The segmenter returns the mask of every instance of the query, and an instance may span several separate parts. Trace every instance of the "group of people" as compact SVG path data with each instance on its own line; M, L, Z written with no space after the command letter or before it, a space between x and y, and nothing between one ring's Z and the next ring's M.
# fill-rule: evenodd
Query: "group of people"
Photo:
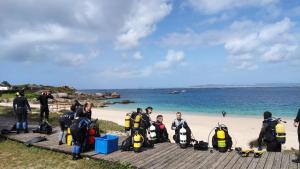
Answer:
M153 147L155 143L170 142L169 135L166 127L163 122L163 115L157 115L156 120L152 121L150 116L153 110L153 107L147 107L144 113L142 108L137 108L137 111L132 113L128 119L128 127L125 123L125 129L130 132L130 138L131 142L130 146L141 152L141 147ZM92 104L88 102L83 105L81 105L76 99L69 109L72 111L62 114L59 118L59 122L61 130L59 140L59 145L63 144L63 139L66 131L69 127L73 141L73 147L72 151L74 160L81 158L80 153L86 146L87 139L89 136L89 129L92 123ZM257 140L258 144L258 150L261 150L263 146L266 146L266 150L272 152L280 152L285 141L285 131L281 119L274 119L271 112L266 111L263 115L264 119L262 123L262 127ZM16 121L15 128L18 135L22 130L26 133L28 133L28 112L32 111L25 94L24 90L20 90L13 101L13 110L16 116ZM172 122L171 129L175 131L173 139L177 144L188 146L194 141L191 130L186 121L182 117L182 113L178 112L176 114L176 119ZM212 144L215 149L221 148L222 145L223 150L231 150L232 144L232 140L226 126L221 126L216 128L215 129L215 134L212 138ZM50 91L46 92L42 92L40 96L36 99L40 102L40 122L47 121L49 120L49 112L48 99L54 99ZM294 126L298 128L298 140L300 143L300 108L296 118L294 121ZM292 161L300 164L300 157ZM223 116L227 114L222 112ZM184 141L180 140L185 137ZM222 131L220 135L219 131Z

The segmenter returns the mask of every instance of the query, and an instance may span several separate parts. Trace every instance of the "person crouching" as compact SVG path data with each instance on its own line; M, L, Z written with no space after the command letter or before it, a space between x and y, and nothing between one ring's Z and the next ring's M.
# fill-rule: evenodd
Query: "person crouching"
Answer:
M156 143L169 142L170 142L168 133L166 128L164 124L163 123L163 117L162 115L158 115L156 118L156 122L154 124L157 138Z
M80 155L80 154L86 146L87 143L86 143L88 135L88 132L89 126L91 122L87 117L76 117L72 124L70 128L72 137L73 139L73 146L72 150L73 160L77 160L82 158Z

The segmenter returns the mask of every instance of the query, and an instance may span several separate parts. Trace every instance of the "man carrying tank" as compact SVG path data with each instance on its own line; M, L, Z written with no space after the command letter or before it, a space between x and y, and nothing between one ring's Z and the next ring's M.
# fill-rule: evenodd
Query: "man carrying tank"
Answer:
M70 108L71 112L67 112L61 115L60 114L59 121L60 127L61 129L59 137L59 145L62 145L63 144L62 139L63 139L65 134L65 130L71 126L72 122L73 121L75 117L75 113L76 109L80 104L79 104L78 100L75 100L73 104L72 104Z
M296 118L294 120L294 127L297 127L298 128L297 133L298 135L299 149L300 152L300 124L299 126L300 118L300 108L299 108ZM300 163L300 156L298 153L297 158L298 159L291 160L296 163Z
M37 101L40 101L40 123L42 123L44 119L44 116L47 122L49 119L49 112L48 99L53 99L55 98L51 95L51 91L46 91L48 92L42 92L42 93L37 99Z
M163 123L163 117L162 115L158 115L156 119L156 122L154 124L156 130L157 142L157 143L168 142L170 141L169 138L167 130L164 124Z
M268 152L281 152L281 150L282 144L277 141L274 133L275 129L276 121L275 122L272 118L272 113L268 111L267 111L263 113L264 118L261 130L259 135L258 142L258 150L262 150L262 146L263 142L266 144L266 148Z
M191 131L186 121L182 119L182 115L181 112L177 112L176 114L176 118L173 122L171 128L171 130L175 130L175 136L174 134L173 138L176 143L179 143L179 131L183 126L186 130L187 139L187 143L189 146L191 139Z
M89 102L86 102L84 105L77 108L75 116L78 117L85 117L89 119L90 120L91 120L92 114L92 110L93 104Z
M19 134L21 129L23 129L25 133L28 133L28 124L27 117L28 111L31 111L31 109L27 99L25 96L24 90L22 90L18 93L20 94L13 100L13 109L16 114L17 118L16 129L17 134Z
M139 127L139 128L135 128L134 126L135 120L137 115L142 115L142 108L137 108L137 111L132 113L131 116L131 136L133 137L136 131L140 131L139 130L140 126ZM140 125L140 121L139 124Z

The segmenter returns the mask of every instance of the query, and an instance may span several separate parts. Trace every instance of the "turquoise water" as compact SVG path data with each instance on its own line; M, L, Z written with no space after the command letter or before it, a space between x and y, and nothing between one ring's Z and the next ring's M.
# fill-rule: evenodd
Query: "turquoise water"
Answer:
M163 111L169 111L173 112L178 111L196 114L203 113L213 115L219 115L221 111L225 110L228 114L233 115L261 116L262 112L267 111L271 111L275 116L288 117L295 117L300 105L300 88L296 87L274 87L272 88L205 88L197 89L193 88L167 89L130 89L108 90L84 90L84 92L107 92L116 91L121 94L121 100L129 99L136 102L136 103L125 105L118 104L111 106L115 108L134 109L138 107L144 108L148 106L155 108L156 112ZM185 90L185 92L178 94L168 94L174 90L179 91Z

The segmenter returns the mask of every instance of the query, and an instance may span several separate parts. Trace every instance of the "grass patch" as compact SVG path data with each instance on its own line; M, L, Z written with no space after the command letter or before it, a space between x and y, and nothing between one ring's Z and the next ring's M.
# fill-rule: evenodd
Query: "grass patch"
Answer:
M94 169L92 168L103 169L130 169L134 167L128 165L112 162L102 160L84 159L76 161L71 160L71 156L66 154L55 152L34 147L29 148L22 144L8 140L2 140L0 143L0 160L1 158L0 168L61 168L65 169L69 168L74 169L87 168Z
M100 129L100 132L103 133L107 132L108 131L115 131L124 132L124 127L114 122L103 120L98 120L98 122L97 123Z

